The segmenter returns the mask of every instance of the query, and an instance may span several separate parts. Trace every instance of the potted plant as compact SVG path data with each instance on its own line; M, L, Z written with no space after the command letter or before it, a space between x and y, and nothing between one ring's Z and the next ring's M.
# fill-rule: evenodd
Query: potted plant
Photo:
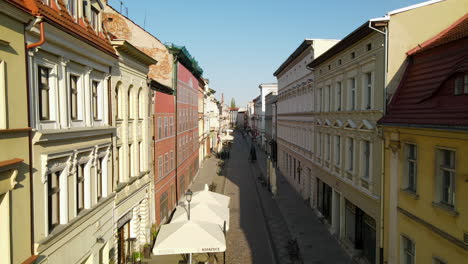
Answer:
M143 247L143 255L145 259L150 259L151 257L151 245L149 243L145 243Z
M132 263L141 263L141 256L142 256L141 252L134 252L132 258L133 256L133 260L134 262Z

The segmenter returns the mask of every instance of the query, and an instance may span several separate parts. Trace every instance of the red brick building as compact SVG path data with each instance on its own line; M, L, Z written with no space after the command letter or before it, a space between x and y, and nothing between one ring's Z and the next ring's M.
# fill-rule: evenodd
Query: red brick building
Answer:
M164 223L177 203L176 199L175 160L175 144L176 140L175 115L175 98L173 89L163 85L156 81L152 80L151 88L156 91L154 101L154 165L155 187L155 196L156 222L158 225Z
M178 197L181 197L189 187L198 169L199 150L198 137L198 81L194 74L185 65L178 61L177 66L177 123L178 126L177 131L177 173Z

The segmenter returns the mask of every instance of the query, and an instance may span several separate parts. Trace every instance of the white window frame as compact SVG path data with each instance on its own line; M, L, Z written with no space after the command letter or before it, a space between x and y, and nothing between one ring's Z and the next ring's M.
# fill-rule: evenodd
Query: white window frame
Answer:
M37 120L37 127L39 130L44 129L54 129L59 127L59 116L58 93L58 65L48 60L37 57L34 57L33 70L33 78L30 79L33 83L35 98L35 120ZM38 71L39 67L45 67L50 69L49 74L49 118L48 120L41 120L39 114L40 113L39 108L40 103L38 93L40 92L39 88Z
M342 108L342 82L337 80L335 89L336 91L336 98L335 102L336 104L335 109L336 111L340 111L344 110Z
M365 180L370 181L372 177L372 147L373 145L371 141L367 140L363 140L362 142L361 140L361 169L362 167L361 173L361 177ZM366 155L366 144L368 147L368 152ZM367 172L365 171L368 170Z
M351 137L347 138L347 145L346 143L347 151L347 155L346 170L351 173L354 173L355 169L355 139Z
M404 165L403 184L402 188L407 191L414 193L417 193L418 171L418 147L416 144L412 143L404 143ZM409 174L410 172L409 168L412 163L414 167L414 183L412 182ZM410 155L410 150L411 146L414 147L414 155L412 158Z
M363 74L363 81L362 79L363 84L362 99L362 109L367 110L371 110L373 107L373 95L374 79L374 75L372 71Z
M356 96L357 91L356 82L356 78L354 77L350 77L348 80L349 89L348 100L348 110L353 111L357 110L356 107L356 102L357 94Z
M163 170L164 172L163 167L163 155L159 155L158 160L158 179L162 179L164 175Z
M441 147L437 147L436 150L437 169L436 174L436 192L437 202L454 210L456 203L456 165L457 163L456 156L457 158L456 151L453 149ZM442 171L447 172L451 174L450 178L451 178L450 194L451 196L448 201L444 201L443 192L443 176L441 173ZM448 167L442 166L442 158L443 160L442 153L444 151L448 151L453 153L453 164L450 164L454 167Z
M413 264L417 263L416 260L416 249L415 242L411 239L405 235L401 235L400 238L400 263L405 264ZM412 247L412 252L408 252L406 248L406 243L410 243L411 249ZM406 256L408 255L412 256L412 261L408 263L406 260Z
M341 136L339 135L335 135L334 142L334 153L335 151L334 160L335 164L337 167L341 166Z

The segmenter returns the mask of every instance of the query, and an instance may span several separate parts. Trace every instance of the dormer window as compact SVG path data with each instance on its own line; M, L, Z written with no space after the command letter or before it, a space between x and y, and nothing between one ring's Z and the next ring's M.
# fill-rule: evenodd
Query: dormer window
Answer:
M82 14L84 18L88 18L88 14L87 12L88 6L88 2L87 0L83 0L82 3Z
M91 10L91 26L97 31L99 31L99 12L96 8L92 7Z
M45 5L50 5L50 0L42 0L42 3Z
M68 0L67 4L67 8L69 12L72 17L76 18L76 0Z
M460 74L455 77L454 84L454 95L457 95L468 94L468 73L464 73L466 74Z

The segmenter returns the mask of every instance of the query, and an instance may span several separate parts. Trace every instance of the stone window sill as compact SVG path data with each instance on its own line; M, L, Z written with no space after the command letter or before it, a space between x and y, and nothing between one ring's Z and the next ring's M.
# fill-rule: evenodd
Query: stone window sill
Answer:
M454 209L456 208L453 208L440 202L432 202L433 207L435 207L441 209L454 216L458 216L459 214L459 212Z
M414 191L410 189L406 188L403 188L399 190L407 195L412 197L413 199L418 200L419 198L419 194L418 194Z

